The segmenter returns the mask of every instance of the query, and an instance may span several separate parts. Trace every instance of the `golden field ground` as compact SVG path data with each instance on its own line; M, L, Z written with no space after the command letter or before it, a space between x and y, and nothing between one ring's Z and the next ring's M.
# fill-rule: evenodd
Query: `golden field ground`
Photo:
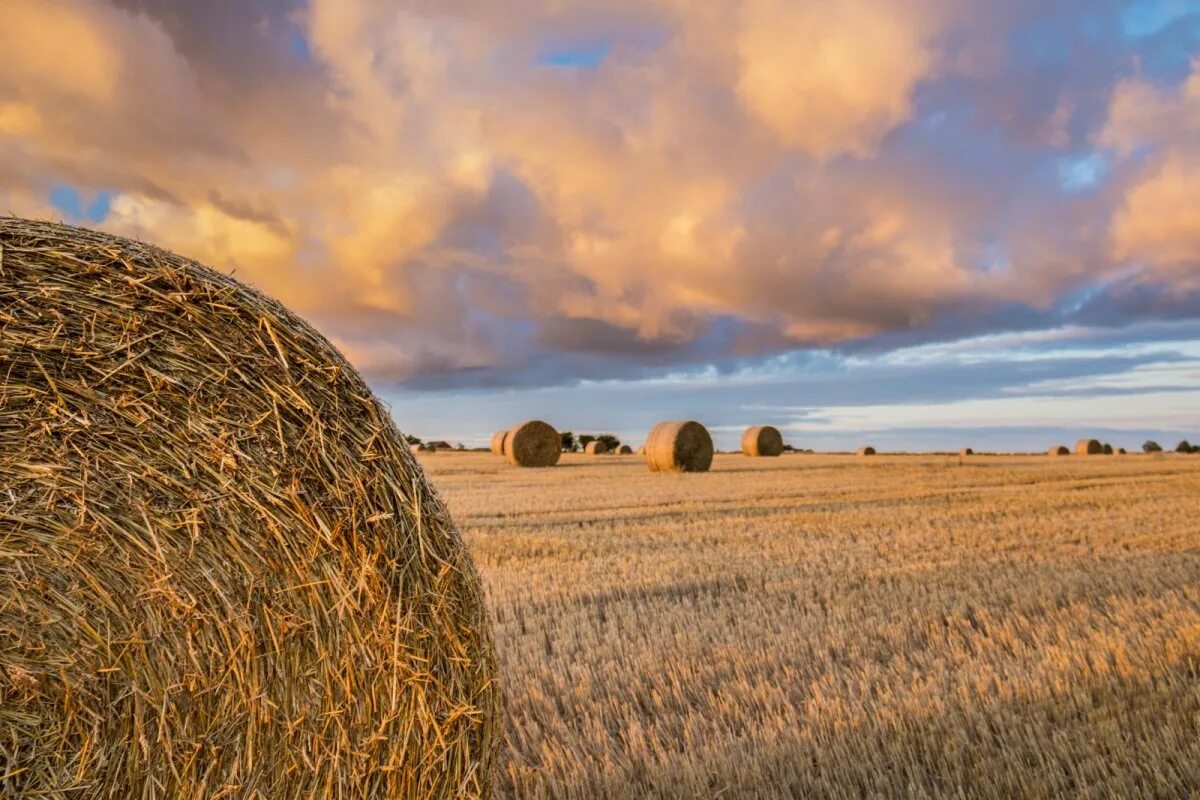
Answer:
M719 454L707 475L650 475L639 458L567 456L555 470L520 470L486 454L438 453L420 459L463 530L487 587L507 699L507 738L499 794L516 798L739 798L945 796L1200 797L1200 456L1077 457L789 456L771 460Z

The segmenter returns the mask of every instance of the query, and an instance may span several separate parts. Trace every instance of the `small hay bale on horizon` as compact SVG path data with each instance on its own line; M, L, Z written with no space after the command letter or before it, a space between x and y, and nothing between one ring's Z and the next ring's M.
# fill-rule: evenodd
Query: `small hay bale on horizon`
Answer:
M767 425L749 427L744 433L741 442L741 451L743 455L750 457L777 457L782 454L784 447L782 435L777 428Z
M1104 451L1102 443L1096 439L1080 439L1075 446L1075 453L1079 455L1102 455Z
M973 448L967 447L962 449L959 453L960 457L972 456L975 455Z
M1056 446L1052 446L1048 451L1048 455L1055 457L1068 456L1072 452L1065 446L1060 445Z
M1114 449L1112 445L1106 442L1103 446L1102 451L1104 455L1114 455Z
M642 456L646 455L646 449L645 445L640 445L636 450L636 455L640 455Z
M554 467L559 461L562 450L562 439L557 430L545 422L538 420L530 420L511 428L505 440L505 454L511 464L521 467L536 468Z
M584 451L586 455L594 456L607 454L609 451L605 442L597 439L589 442L585 447Z
M510 430L502 430L495 433L492 438L490 444L490 453L501 456L505 455L505 442L508 436Z
M860 457L876 456L876 452L875 448L871 446L863 446L858 449L857 454Z
M0 792L4 797L139 798L478 797L487 795L501 727L496 661L480 582L457 529L390 416L355 370L320 333L278 303L228 276L150 245L68 226L0 217L0 485L5 489L0 511Z
M659 423L651 431L645 443L647 465L652 472L706 472L711 468L714 452L711 436L704 426L694 421L672 421Z
M632 455L634 451L633 452L633 448L625 444L620 444L613 453L620 456Z

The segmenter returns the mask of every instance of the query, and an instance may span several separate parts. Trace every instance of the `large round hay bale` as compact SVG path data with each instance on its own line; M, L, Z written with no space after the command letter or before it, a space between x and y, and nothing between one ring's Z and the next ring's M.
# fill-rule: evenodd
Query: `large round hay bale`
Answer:
M497 455L504 455L504 449L505 441L509 432L508 430L503 430L495 433L491 439L490 448L491 453Z
M1048 452L1048 455L1057 457L1070 455L1070 450L1065 446L1060 445L1051 447Z
M1093 439L1082 439L1077 442L1075 449L1076 454L1083 455L1098 455L1103 454L1103 445L1099 440Z
M622 444L617 447L614 452L617 455L621 456L630 455L634 452L632 448L628 445Z
M857 455L861 457L873 456L876 455L876 451L874 447L870 446L863 446L857 451Z
M696 421L661 422L651 430L645 445L647 464L652 472L704 472L710 469L714 452L712 440L706 428Z
M598 440L592 440L585 447L585 454L594 456L606 454L608 453L608 448L605 442Z
M479 581L457 530L384 408L349 364L322 336L279 304L226 276L148 245L63 226L0 217L0 711L0 794L6 797L155 798L485 797L500 724L495 662Z
M524 467L551 467L558 463L562 449L562 440L558 431L545 422L535 420L521 423L510 430L504 444L505 454L513 465Z
M784 444L782 436L779 430L771 425L749 427L744 433L741 442L742 453L747 456L754 457L777 457L783 452Z

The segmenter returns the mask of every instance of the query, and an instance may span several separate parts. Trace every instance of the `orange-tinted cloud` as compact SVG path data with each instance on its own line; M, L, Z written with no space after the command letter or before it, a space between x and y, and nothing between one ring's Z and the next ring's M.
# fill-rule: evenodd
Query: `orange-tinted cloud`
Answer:
M1194 235L1181 205L1197 174L1187 144L1172 143L1135 178L1123 165L1114 187L1133 181L1117 215L1105 194L1068 198L1045 179L1055 160L1094 138L1130 161L1138 137L1178 120L1195 118L1193 93L1131 81L1117 90L1102 138L1088 128L1092 90L1074 92L1079 77L1064 70L1049 93L1021 104L1023 55L1006 47L1016 31L1043 24L1043 12L1029 0L998 7L975 0L925 0L902 8L884 0L767 0L703 5L682 0L482 3L459 0L247 0L196 4L163 0L8 0L0 30L0 199L14 212L45 215L53 185L115 193L102 227L150 239L249 279L311 317L371 373L389 378L528 367L559 358L584 376L603 358L662 361L748 355L911 330L1007 303L1051 306L1061 294L1117 273L1128 258L1163 264L1185 261ZM566 49L600 53L587 64L545 55ZM1092 41L1055 16L1058 38Z

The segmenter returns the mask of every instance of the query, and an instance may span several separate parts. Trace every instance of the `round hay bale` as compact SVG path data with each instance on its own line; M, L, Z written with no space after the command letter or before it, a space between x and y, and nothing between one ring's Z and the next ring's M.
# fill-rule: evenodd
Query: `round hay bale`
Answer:
M505 454L513 465L524 467L551 467L557 463L561 455L562 441L558 431L545 422L535 420L521 423L510 430L505 442Z
M628 445L623 444L618 446L614 452L616 455L623 456L630 455L634 452L632 448Z
M491 454L504 456L504 449L505 441L509 432L508 430L495 432L491 440L490 447Z
M1116 455L1126 455L1128 451L1124 448L1117 448L1115 452Z
M1104 455L1114 455L1114 450L1111 444L1105 443L1103 446L1102 451Z
M772 426L755 426L749 428L745 431L741 441L741 448L744 455L751 457L778 457L783 451L784 445L782 436L779 430Z
M1070 455L1070 450L1065 446L1060 445L1051 447L1048 452L1048 455L1055 457L1066 456Z
M602 440L593 440L586 445L584 453L592 456L602 455L608 453L607 445Z
M972 448L967 447L962 449L959 453L960 457L973 456L974 452Z
M636 454L642 456L646 455L646 448L643 444L642 446L637 447Z
M1103 445L1099 440L1093 439L1082 439L1077 442L1075 449L1076 454L1083 455L1096 455L1103 454Z
M659 422L650 432L645 447L648 467L654 472L705 472L710 469L714 452L712 439L704 426L694 421Z
M359 375L319 333L274 301L227 276L148 245L64 226L0 218L0 614L0 793L7 797L247 798L487 796L500 721L495 659L478 577L455 526L391 419Z
M876 455L876 449L870 446L863 446L857 451L857 455L861 457L873 456Z

